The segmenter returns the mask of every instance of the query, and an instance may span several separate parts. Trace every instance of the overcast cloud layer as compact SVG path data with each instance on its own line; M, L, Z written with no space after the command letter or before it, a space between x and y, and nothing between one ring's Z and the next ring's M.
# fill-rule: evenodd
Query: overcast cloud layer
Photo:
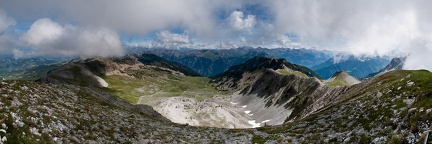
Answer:
M432 1L422 0L411 1L399 0L356 0L352 1L338 0L276 0L268 1L246 0L233 1L225 0L143 0L139 1L133 0L72 0L68 1L48 0L27 1L23 0L5 0L0 2L0 52L12 52L18 56L33 56L52 55L75 56L91 56L95 55L110 56L122 55L126 42L122 42L118 34L150 36L152 40L142 43L157 47L186 47L227 48L240 46L267 47L295 47L299 46L312 48L347 51L359 55L385 55L391 53L408 55L406 69L412 69L425 68L432 69L431 57L432 51L432 23L431 10ZM26 30L17 26L28 25Z

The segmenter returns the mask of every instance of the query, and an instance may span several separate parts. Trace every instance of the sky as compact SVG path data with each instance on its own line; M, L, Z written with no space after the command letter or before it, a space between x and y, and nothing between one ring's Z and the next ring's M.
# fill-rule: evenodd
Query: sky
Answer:
M383 0L379 1L371 0L262 0L114 0L0 0L0 53L10 53L17 57L50 56L119 56L124 54L126 47L135 46L177 48L181 47L196 48L234 48L244 46L274 48L294 48L299 47L340 51L344 51L358 55L408 55L405 69L432 69L432 33L432 8L432 1L424 0Z

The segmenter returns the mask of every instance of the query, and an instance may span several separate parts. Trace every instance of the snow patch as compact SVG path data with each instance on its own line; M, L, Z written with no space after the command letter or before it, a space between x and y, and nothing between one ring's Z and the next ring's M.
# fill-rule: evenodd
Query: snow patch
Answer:
M97 79L100 85L100 86L104 87L108 87L109 84L103 79L100 77L95 75L94 77Z
M239 104L234 102L233 102L229 102L234 105Z
M261 123L256 123L256 121L255 120L251 120L247 122L250 124L251 124L253 128L261 127L260 126Z
M243 107L242 105L242 108L246 108L247 106L248 105L244 105Z
M261 124L266 123L271 121L271 119L269 120L265 120L260 123L256 123L256 120L251 120L247 122L252 125L253 128L261 127Z
M266 123L272 121L270 120L265 120L260 123Z
M247 115L252 116L254 115L250 113L252 111L244 111Z

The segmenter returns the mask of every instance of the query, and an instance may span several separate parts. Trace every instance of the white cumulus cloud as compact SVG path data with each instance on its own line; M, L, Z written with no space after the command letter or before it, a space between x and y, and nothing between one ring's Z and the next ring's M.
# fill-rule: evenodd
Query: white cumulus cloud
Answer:
M166 30L162 30L156 34L157 36L157 41L161 42L162 43L175 43L186 44L192 42L187 34L180 34L172 33Z
M117 33L111 30L102 28L90 29L85 29L69 25L63 26L47 18L43 18L36 21L32 24L29 30L20 37L19 41L22 46L28 47L31 49L26 51L18 50L14 51L16 57L47 56L45 55L54 56L81 56L85 57L96 56L120 56L125 53L119 37Z
M239 11L233 11L227 19L227 20L230 25L234 30L242 32L246 32L250 33L255 25L256 24L256 20L254 15L249 15L245 17L244 16L243 12Z
M0 10L0 34L3 34L4 32L8 27L16 24L15 20L7 16L5 12L4 14L4 12Z
M157 39L153 42L153 46L158 47L166 47L170 48L175 47L180 47L185 46L193 42L191 41L190 37L186 33L182 34L172 33L167 30L163 30L156 33Z

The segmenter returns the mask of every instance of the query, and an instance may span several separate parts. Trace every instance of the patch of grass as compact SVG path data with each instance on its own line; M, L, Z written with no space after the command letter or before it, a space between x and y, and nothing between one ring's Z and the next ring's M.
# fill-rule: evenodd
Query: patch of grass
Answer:
M263 144L268 140L259 136L254 135L252 138L252 143L259 144Z
M141 99L140 103L148 103L162 97L168 97L181 96L185 97L194 98L198 100L198 101L210 98L215 95L223 94L227 94L227 92L222 92L215 89L212 84L209 83L210 79L205 77L176 76L176 75L167 74L166 77L160 76L156 76L144 77L140 79L114 75L115 76L105 76L104 79L109 85L106 89L109 92L121 98L129 101L134 104L137 104L140 99Z

